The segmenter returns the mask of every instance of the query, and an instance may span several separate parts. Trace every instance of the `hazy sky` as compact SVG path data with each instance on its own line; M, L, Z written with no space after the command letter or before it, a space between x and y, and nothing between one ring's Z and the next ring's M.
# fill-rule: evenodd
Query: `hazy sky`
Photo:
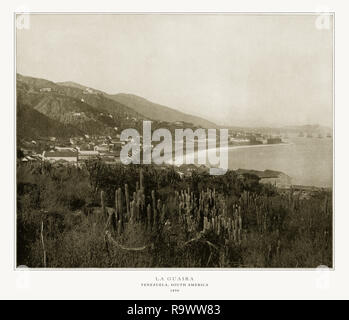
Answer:
M155 102L189 113L202 116L219 124L251 126L309 124L317 123L325 125L332 125L332 20L330 30L316 28L316 15L103 15L30 15L30 29L17 30L17 72L25 75L44 78L54 81L72 81L111 93L133 93Z

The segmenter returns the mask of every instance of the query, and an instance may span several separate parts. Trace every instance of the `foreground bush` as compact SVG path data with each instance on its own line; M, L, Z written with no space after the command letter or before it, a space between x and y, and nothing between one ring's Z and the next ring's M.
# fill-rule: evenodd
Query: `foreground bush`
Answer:
M154 167L126 166L106 166L99 162L89 163L84 168L25 165L17 167L17 264L33 267L110 267L114 268L131 267L284 267L316 267L320 265L332 266L332 196L330 191L310 191L278 190L274 187L261 185L255 176L237 176L232 170L222 177L213 177L203 173L194 173L189 177L181 179L173 168L161 169Z

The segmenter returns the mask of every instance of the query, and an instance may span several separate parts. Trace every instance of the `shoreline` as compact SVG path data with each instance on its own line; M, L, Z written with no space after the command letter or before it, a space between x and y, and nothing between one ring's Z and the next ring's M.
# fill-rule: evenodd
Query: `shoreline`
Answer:
M249 148L258 147L270 147L272 146L291 145L294 143L282 142L284 143L270 144L264 144L248 145L230 146L228 146L228 150L233 150Z
M263 144L249 145L231 146L229 146L222 149L227 151L252 148L264 147L279 146L283 145L286 146L292 145L294 143L287 143L283 142L285 143L271 144ZM204 151L202 152L211 152L216 151L220 149L220 147L215 147L217 148L211 148ZM198 154L198 150L196 150L195 152L194 150L194 155L196 155Z
M223 148L224 151L236 150L241 149L257 147L267 147L285 145L291 145L294 143L287 143L283 142L285 143L271 144L262 144L250 145L232 146L228 146ZM194 159L198 157L199 155L200 154L210 152L215 152L220 151L220 147L217 147L208 149L202 151L196 150L193 152L187 154L183 154L183 156L180 160L182 164L184 163L183 158L194 155ZM165 162L168 164L172 165L176 165L176 160L179 161L179 159L176 159L175 155L174 154L172 160ZM198 166L200 165L198 164L193 164Z

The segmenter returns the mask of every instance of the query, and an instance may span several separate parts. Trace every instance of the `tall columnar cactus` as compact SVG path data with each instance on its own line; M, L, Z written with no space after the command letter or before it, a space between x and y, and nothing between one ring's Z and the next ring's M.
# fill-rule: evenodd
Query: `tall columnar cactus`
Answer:
M139 180L140 185L140 189L143 190L144 190L144 182L143 169L140 169L140 182Z
M161 210L161 218L160 220L162 225L164 225L166 217L166 208L165 204L163 204Z
M123 228L124 219L123 204L122 190L120 187L118 190L118 206L119 216L119 220L121 224L121 228Z
M141 214L141 205L140 200L141 199L137 198L135 203L136 207L136 220L139 221L142 219Z
M118 202L118 189L116 189L115 192L115 213L116 221L119 221L119 215L120 217Z
M185 230L186 234L191 237L198 233L203 232L203 234L212 233L216 234L216 239L223 244L233 242L237 245L240 245L243 237L243 218L242 211L255 212L257 224L261 229L266 230L267 219L266 210L263 209L255 196L245 192L241 196L240 202L234 204L232 210L225 198L214 189L207 188L196 195L189 187L188 189L175 192L174 197L175 207L177 211L179 220ZM166 204L156 197L155 190L152 189L150 203L146 203L143 171L142 169L132 199L130 199L128 184L125 184L124 191L119 187L115 192L115 229L121 234L125 228L126 224L140 223L148 232L158 232L161 226L165 225L166 215ZM105 195L102 190L101 197L102 210L106 213Z
M158 198L157 205L157 210L158 214L160 214L162 210L161 200L159 199Z
M125 184L125 198L126 206L127 214L127 218L130 219L130 204L129 191L128 184Z
M148 204L147 209L147 227L150 232L152 229L152 217L151 208L150 204Z
M102 213L105 218L107 214L106 212L105 197L105 193L102 189L101 194L101 203Z
M153 214L153 221L154 231L157 227L158 220L157 218L157 214L156 201L155 192L153 189L151 195L152 196L152 200Z
M130 203L130 221L131 223L135 222L135 202L133 199Z

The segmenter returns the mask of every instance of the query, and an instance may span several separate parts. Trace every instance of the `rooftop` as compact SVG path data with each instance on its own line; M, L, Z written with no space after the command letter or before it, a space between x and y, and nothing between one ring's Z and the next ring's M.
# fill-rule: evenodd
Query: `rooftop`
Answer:
M63 157L76 157L77 155L77 153L72 151L65 150L63 151L57 151L45 152L44 155L47 158L58 157L62 158Z

